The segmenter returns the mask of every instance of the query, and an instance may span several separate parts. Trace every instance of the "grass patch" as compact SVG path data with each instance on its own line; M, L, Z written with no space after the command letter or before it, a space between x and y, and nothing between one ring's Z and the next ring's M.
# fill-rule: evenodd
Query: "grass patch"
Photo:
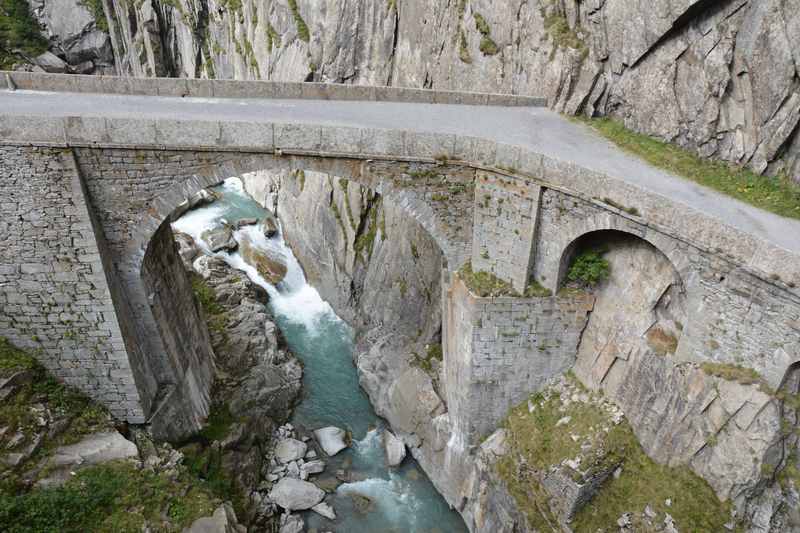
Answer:
M783 216L800 219L800 185L793 182L787 177L775 177L763 176L741 167L732 166L722 162L706 160L687 150L670 143L658 140L649 136L633 132L617 121L605 118L592 119L577 118L582 122L588 125L621 148L640 157L655 166L716 190L757 207Z
M586 251L574 258L567 274L567 281L585 287L591 287L608 278L610 271L610 266L607 260L603 258L602 252L594 251Z
M472 293L480 297L490 297L509 296L518 297L519 295L508 282L502 280L491 273L482 271L474 272L472 268L471 262L467 262L458 272L458 276L463 280Z
M468 49L468 45L465 34L462 29L459 33L459 58L463 63L470 64L472 63L472 59Z
M762 390L771 395L773 392L762 376L756 370L738 365L727 363L705 362L699 366L706 374L726 380L735 382L745 386L752 385L759 385Z
M504 423L507 433L510 452L496 463L497 472L506 482L510 492L534 528L543 531L560 531L548 503L551 497L541 486L538 475L565 460L582 455L581 470L573 478L577 483L594 473L610 471L622 462L622 470L618 478L609 477L593 500L577 513L571 525L575 532L617 531L616 521L625 512L642 512L648 504L659 515L656 519L663 523L666 512L673 517L680 531L715 532L724 530L722 526L730 517L728 505L719 501L710 486L687 468L672 468L659 465L647 457L626 420L614 425L599 395L586 392L572 377L568 397L585 393L590 401L572 401L564 407L558 392L547 391L536 395L511 410ZM666 499L672 500L670 508L665 505ZM535 407L529 411L529 403Z
M220 502L206 490L191 485L191 480L183 472L177 479L145 470L138 470L132 462L113 462L82 469L62 487L36 490L22 494L0 494L0 522L7 533L35 533L140 532L147 523L159 531L180 531L199 517L210 515Z
M306 23L302 17L299 11L296 0L288 0L289 6L293 16L296 26L299 38L306 42L310 42L310 34L309 29Z
M499 51L497 44L492 39L490 26L483 16L479 13L475 12L473 16L475 20L475 26L481 35L481 39L479 47L480 51L486 56L496 55Z
M530 283L524 292L523 296L527 298L540 297L548 297L552 296L552 291L542 286L538 281L534 279Z
M649 330L646 335L646 339L649 347L658 355L665 356L676 352L678 345L678 340L675 335L659 327L654 327Z
M551 36L557 48L567 48L580 51L584 59L588 53L588 48L577 32L570 27L566 18L563 14L556 12L549 15L544 14L543 9L544 25L545 31Z
M0 68L10 70L14 64L20 61L21 57L13 51L18 50L27 56L35 57L47 50L47 40L42 34L39 25L31 14L29 5L26 0L0 0Z

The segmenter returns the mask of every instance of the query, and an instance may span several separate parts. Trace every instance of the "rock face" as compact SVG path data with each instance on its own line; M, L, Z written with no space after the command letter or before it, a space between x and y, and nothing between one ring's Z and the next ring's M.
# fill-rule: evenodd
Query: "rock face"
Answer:
M279 506L289 511L304 510L310 509L320 503L325 496L325 492L311 483L297 479L287 477L280 480L269 494L270 498Z
M653 2L626 2L563 0L472 0L468 2L368 0L331 6L308 0L297 0L295 12L286 2L264 0L223 8L207 1L113 0L114 48L120 70L138 76L147 75L300 81L308 80L544 95L557 111L615 116L629 127L673 141L703 154L800 179L800 109L798 0L660 0Z
M238 523L235 512L231 506L227 503L217 508L211 517L204 517L197 520L188 528L185 531L185 533L245 533L248 528Z
M246 234L242 236L240 244L240 252L244 260L249 264L255 267L259 274L269 283L276 286L286 276L287 268L284 258L271 253L256 246L248 235Z
M385 453L387 466L393 467L400 466L406 455L406 448L404 443L389 430L384 430L383 435Z
M275 457L282 463L288 463L304 457L308 446L303 442L292 438L282 440L278 443L275 449Z

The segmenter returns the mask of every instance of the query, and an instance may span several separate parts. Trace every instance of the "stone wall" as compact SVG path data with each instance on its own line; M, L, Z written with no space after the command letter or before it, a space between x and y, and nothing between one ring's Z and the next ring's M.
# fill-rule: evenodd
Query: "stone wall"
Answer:
M3 147L0 151L0 194L3 217L0 221L0 335L29 350L57 377L85 392L94 399L107 406L115 417L133 422L144 422L144 413L121 330L109 283L114 274L106 270L101 258L102 234L94 225L72 154L69 150L41 148Z
M543 387L548 380L569 370L574 364L579 342L593 303L592 296L529 298L481 298L474 296L459 278L455 276L445 303L445 367L448 383L459 383L448 390L447 401L451 421L469 445L474 444L494 430L512 407Z
M518 292L523 293L527 285L531 264L539 199L542 188L534 183L509 176L498 175L494 173L478 172L476 180L474 214L472 260L472 267L474 271L492 272L498 277L511 283Z
M549 188L543 194L540 209L534 277L545 285L557 287L566 272L569 247L577 238L595 231L614 230L636 236L648 242L668 258L677 272L686 294L686 318L676 356L679 361L711 361L740 365L755 369L776 389L781 382L790 365L800 360L800 297L785 289L779 277L763 279L747 271L720 250L711 251L698 248L674 236L663 233L634 217L614 216L599 202L586 201Z

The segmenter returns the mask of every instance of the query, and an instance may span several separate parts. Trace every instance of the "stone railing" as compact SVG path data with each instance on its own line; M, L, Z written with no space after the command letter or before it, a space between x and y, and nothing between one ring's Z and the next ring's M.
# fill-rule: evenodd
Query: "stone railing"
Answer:
M366 86L320 83L217 80L176 78L130 78L110 76L70 75L0 71L8 89L82 93L122 94L152 96L193 97L336 100L345 101L383 101L409 103L543 107L547 105L547 100L541 97L504 94L447 91L381 86Z
M19 145L208 151L234 151L351 159L374 159L429 162L455 161L475 167L524 178L540 185L591 201L617 216L644 223L648 228L709 253L721 255L738 266L781 289L800 297L800 258L797 254L665 196L651 192L624 180L534 152L520 146L505 144L482 138L448 134L307 124L167 120L88 117L56 117L13 115L0 115L0 144ZM626 206L627 210L617 209L614 205ZM598 199L598 191L602 191L603 200Z

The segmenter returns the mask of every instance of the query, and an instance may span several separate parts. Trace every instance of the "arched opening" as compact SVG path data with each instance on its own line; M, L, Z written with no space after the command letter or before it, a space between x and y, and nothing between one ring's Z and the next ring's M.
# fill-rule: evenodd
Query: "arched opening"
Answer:
M614 381L620 377L610 371L618 360L627 361L634 357L649 355L669 358L678 351L686 317L686 307L684 289L680 276L668 258L649 242L635 235L615 230L599 230L582 235L567 246L562 255L559 266L559 278L562 284L566 282L571 268L582 255L592 253L599 255L608 266L607 276L588 289L595 295L596 301L580 343L575 373L590 387L619 386Z

